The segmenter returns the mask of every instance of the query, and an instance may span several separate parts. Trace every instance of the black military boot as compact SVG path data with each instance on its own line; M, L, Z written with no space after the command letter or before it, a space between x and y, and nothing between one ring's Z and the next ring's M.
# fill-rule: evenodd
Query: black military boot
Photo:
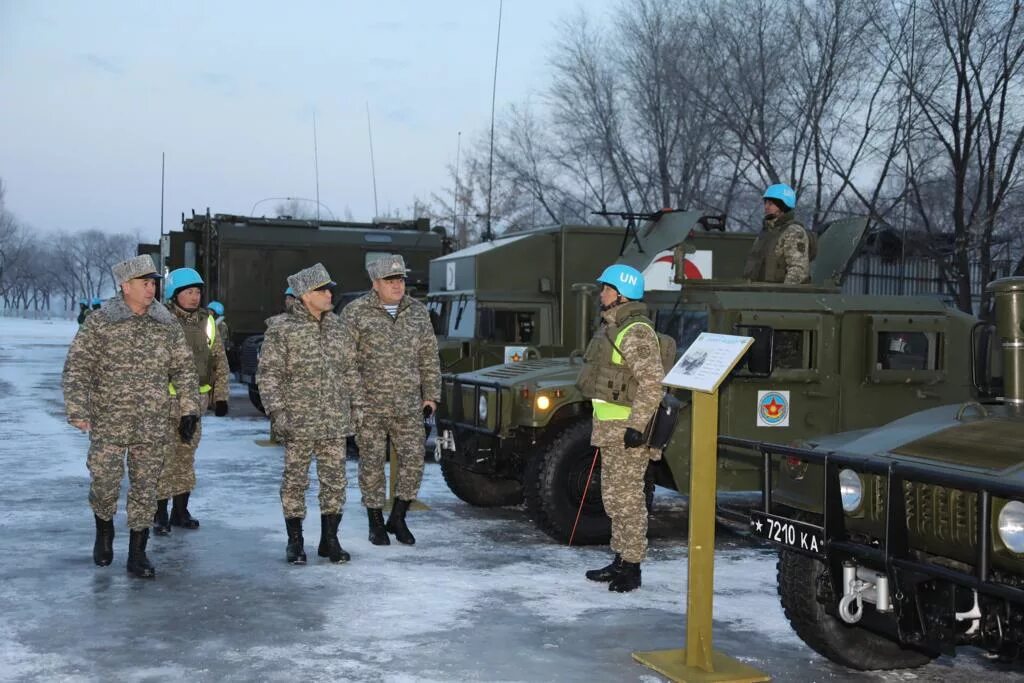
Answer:
M149 561L146 555L146 547L149 535L149 528L141 530L130 530L129 552L127 562L127 569L128 573L137 578L155 578L155 568Z
M187 508L190 492L187 492L173 496L173 504L169 519L170 525L191 529L198 529L200 525L198 520L191 516Z
M609 590L616 592L628 592L636 589L641 586L641 575L640 564L623 561L619 573L613 578L609 584Z
M408 545L415 544L415 538L408 528L405 522L405 517L411 502L396 497L393 502L393 506L386 525L386 531L394 534L399 542Z
M286 518L286 525L288 540L286 551L287 562L297 565L305 565L307 560L304 550L304 541L302 533L302 518Z
M318 552L319 557L327 557L333 563L341 563L350 561L350 555L342 547L337 536L342 517L340 513L333 515L321 515L321 537Z
M619 573L622 566L621 554L616 554L612 562L606 566L599 569L588 570L585 575L588 580L599 582L611 582Z
M377 545L390 545L390 540L386 530L381 508L367 508L369 524L369 539L372 544Z
M167 535L171 533L170 523L167 509L168 503L168 499L158 499L157 506L153 522L153 532L157 535Z
M94 546L93 555L95 564L99 566L107 566L111 564L113 556L113 551L114 525L113 520L104 520L94 515L96 528L96 536Z

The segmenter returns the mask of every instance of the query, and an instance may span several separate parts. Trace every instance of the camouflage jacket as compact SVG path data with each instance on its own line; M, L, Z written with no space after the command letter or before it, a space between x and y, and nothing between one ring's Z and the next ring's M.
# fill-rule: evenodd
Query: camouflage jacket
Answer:
M403 296L394 319L384 308L376 292L372 291L348 304L342 311L342 322L349 345L353 348L352 364L346 368L350 386L354 387L353 406L356 411L387 415L407 414L420 411L424 400L439 401L441 378L437 343L426 306L409 296Z
M121 445L162 441L166 434L167 417L172 407L168 387L172 381L177 388L180 415L199 414L198 383L194 363L181 326L163 306L154 302L144 315L135 315L120 296L115 296L87 317L71 344L63 371L63 390L68 422L86 420L91 423L90 438L98 442Z
M792 212L787 212L773 219L766 218L762 232L757 237L745 266L744 277L756 281L792 284L799 284L809 282L810 276L810 262L815 256L817 239L796 221Z
M191 313L171 302L166 306L182 326L185 336L193 355L201 393L204 386L212 387L212 401L228 401L230 388L228 374L228 364L222 338L214 324L214 338L212 346L209 339L207 327L211 312L201 307Z
M665 391L661 381L665 373L662 364L658 339L654 328L646 324L639 324L629 327L622 339L620 347L623 363L630 369L638 384L629 417L624 420L594 420L594 445L601 445L601 432L609 432L614 434L613 438L621 441L621 432L626 428L632 428L643 433L656 410ZM646 314L646 306L641 302L630 302L602 312L603 324L616 327L628 317Z
M338 316L330 312L324 313L319 322L304 306L296 305L287 312L271 319L261 349L257 377L262 403L275 422L275 426L286 440L342 439L353 432L350 414L350 393L345 385L343 369L346 364L346 348Z

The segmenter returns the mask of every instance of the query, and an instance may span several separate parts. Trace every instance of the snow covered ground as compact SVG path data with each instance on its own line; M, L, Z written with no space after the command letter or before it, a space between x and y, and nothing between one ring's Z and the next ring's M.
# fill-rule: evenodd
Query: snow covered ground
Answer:
M685 499L659 490L641 590L620 596L582 578L585 570L606 563L607 548L569 548L555 544L528 523L520 509L479 510L462 503L446 489L436 463L427 463L421 497L431 510L409 514L415 547L369 545L353 460L348 463L349 487L340 540L353 557L349 564L333 566L315 556L319 527L313 475L305 535L310 565L295 568L284 561L285 535L278 494L283 450L254 445L267 434L267 422L249 405L242 386L235 386L228 418L206 417L197 460L198 484L190 508L203 525L193 533L176 528L170 537L150 539L149 554L158 571L156 581L131 580L123 570L127 544L122 487L113 566L101 569L92 563L93 520L87 501L86 438L64 423L59 375L76 323L0 319L0 466L4 483L0 500L0 680L104 680L593 681L658 681L660 676L631 660L632 651L682 647L685 635L686 549ZM1009 680L1016 675L970 651L914 671L866 674L846 671L811 652L792 632L775 598L775 553L720 528L715 579L715 648L786 681L948 681Z

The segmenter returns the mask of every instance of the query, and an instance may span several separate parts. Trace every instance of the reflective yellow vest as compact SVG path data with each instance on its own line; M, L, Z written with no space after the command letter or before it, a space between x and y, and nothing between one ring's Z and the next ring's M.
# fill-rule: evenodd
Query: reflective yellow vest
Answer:
M632 410L632 406L613 403L599 399L593 397L592 402L594 418L601 421L610 420L625 420L629 418ZM626 333L635 325L641 324L651 326L645 321L636 321L622 328L616 336L611 356L611 364L616 365L622 365L622 357L619 351Z
M208 345L210 349L213 349L216 339L216 321L214 315L209 315L206 322L205 331ZM212 386L208 384L204 384L199 387L200 394L205 394L211 391ZM169 392L171 396L176 396L176 391L173 383L169 383Z

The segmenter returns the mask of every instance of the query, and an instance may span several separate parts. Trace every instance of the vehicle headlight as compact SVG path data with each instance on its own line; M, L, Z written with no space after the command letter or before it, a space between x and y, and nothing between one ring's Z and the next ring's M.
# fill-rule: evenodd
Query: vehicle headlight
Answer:
M486 421L488 414L488 404L487 397L483 395L479 397L478 408L478 415L481 422Z
M1016 553L1024 553L1024 503L1017 501L1010 501L1003 507L998 516L998 533L1001 540L1010 550Z
M853 512L859 508L862 500L863 489L861 480L858 474L852 470L848 469L842 469L839 474L840 494L844 511L849 512Z
M535 406L538 410L543 411L547 410L551 406L551 401L549 397L545 395L540 395L536 399Z

